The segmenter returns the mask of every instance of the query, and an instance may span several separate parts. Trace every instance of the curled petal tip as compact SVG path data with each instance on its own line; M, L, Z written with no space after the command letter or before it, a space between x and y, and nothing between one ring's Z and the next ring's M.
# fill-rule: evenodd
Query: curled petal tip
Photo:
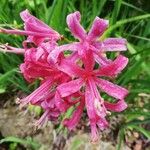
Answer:
M28 18L30 14L28 10L29 9L26 9L20 13L21 18L23 19L27 19Z
M79 11L78 11L74 12L74 13L79 21L80 21L81 17L81 15Z
M80 12L77 11L77 12L72 13L68 15L66 20L67 22L67 24L71 32L74 37L80 40L84 40L86 36L86 32L82 26L81 27L80 21L81 17Z
M81 15L79 11L76 11L72 13L67 16L67 20L69 17L76 17L76 19L80 21L81 17Z
M102 21L103 23L104 24L108 27L109 23L109 20L104 19L100 18L97 16L96 15L95 20L98 24L99 23L100 26Z
M88 39L93 41L94 40L95 40L103 34L108 27L109 23L109 21L104 19L102 19L98 17L96 17L93 22L92 26L88 34Z

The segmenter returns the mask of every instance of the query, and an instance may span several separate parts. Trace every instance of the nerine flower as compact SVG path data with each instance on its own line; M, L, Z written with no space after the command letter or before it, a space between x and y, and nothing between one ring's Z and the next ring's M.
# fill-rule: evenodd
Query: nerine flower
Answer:
M1 29L1 32L5 33L22 35L26 35L27 39L23 42L23 48L17 48L7 45L9 44L1 45L0 47L4 50L2 51L21 54L25 55L24 56L24 64L23 62L20 66L21 73L25 76L24 77L28 82L32 82L36 79L40 79L41 80L41 84L39 88L37 89L27 97L20 100L20 106L22 107L27 104L30 103L34 105L38 105L42 107L45 111L45 112L36 124L41 125L47 120L52 120L56 119L59 115L60 113L56 106L55 105L54 100L55 90L55 86L70 79L67 75L63 73L59 70L52 64L48 64L47 59L48 55L57 45L56 41L61 38L60 37L59 33L54 30L33 16L26 10L20 14L24 22L24 31L22 30L16 30Z
M24 53L24 64L23 62L20 66L20 69L24 76L27 81L31 82L38 78L46 78L53 75L54 76L60 73L60 72L53 64L49 64L47 61L47 56L48 58L49 53L56 45L56 43L54 44L47 42L45 43L43 43L39 46L35 48L36 47L29 48L25 48Z
M15 48L8 45L0 45L3 51L15 53L24 55L24 63L20 64L20 69L25 78L28 82L32 82L36 79L40 79L40 86L28 96L20 100L22 106L31 103L31 104L40 106L44 109L44 113L36 123L36 125L41 126L44 122L49 120L54 121L63 113L67 111L70 107L74 106L75 109L70 119L66 118L62 123L72 131L78 123L82 115L83 109L86 108L91 128L92 137L92 141L96 141L98 138L98 134L97 127L103 130L109 125L106 119L106 115L111 111L119 112L125 109L127 105L124 100L125 96L129 93L126 89L110 82L102 78L104 77L108 79L116 76L124 69L128 62L127 58L119 54L115 60L111 60L107 58L105 53L108 51L126 51L126 40L121 38L110 38L103 40L99 39L108 27L108 21L97 17L94 20L91 28L88 33L85 30L80 24L80 12L75 12L67 16L67 24L73 36L80 41L76 42L73 42L69 44L58 45L57 41L61 38L60 34L33 16L26 10L21 13L21 17L24 22L24 30L18 30L16 29L12 30L0 28L0 32L12 34L26 35L27 39L23 43L23 48ZM101 97L101 91L116 99L115 103L111 103ZM64 51L69 50L73 52L66 57Z
M107 128L108 124L105 118L108 112L107 109L109 110L118 112L124 110L127 106L124 100L125 97L128 93L129 92L125 89L108 81L101 78L102 77L108 77L112 76L117 75L123 70L126 65L128 61L127 58L121 55L109 66L99 67L98 69L94 69L95 62L92 53L89 52L87 57L91 60L88 66L84 68L80 67L72 61L66 59L61 61L59 65L60 69L67 74L73 78L74 80L70 81L66 83L63 83L57 87L56 99L56 105L64 98L73 94L73 93L80 92L85 96L81 99L75 113L70 120L65 121L65 125L72 130L80 119L84 106L84 100L90 122L92 134L92 138L94 141L98 139L96 126L97 126L101 129ZM98 88L102 91L115 98L116 98L116 103L112 104L104 100L100 95ZM61 109L59 106L60 110L61 112Z
M72 34L75 38L79 40L79 42L74 42L69 44L63 45L57 47L50 53L49 58L53 60L55 62L57 62L57 58L59 57L60 53L65 51L68 50L72 51L73 52L77 52L79 56L77 57L82 57L83 59L86 55L87 50L91 50L93 54L94 58L98 63L102 65L106 65L110 63L111 61L112 60L108 60L105 56L104 53L110 51L123 51L127 50L126 45L126 39L120 38L108 38L105 40L103 41L98 39L103 35L103 34L108 27L108 20L101 19L98 17L97 16L93 22L92 26L88 33L87 34L85 30L80 24L80 18L81 20L80 12L77 11L67 16L67 23L70 30Z
M21 11L20 15L22 19L24 22L24 30L12 29L14 30L6 29L1 28L0 31L1 32L11 34L24 35L28 36L27 41L24 42L32 42L36 44L37 45L41 44L44 40L49 40L53 41L54 40L56 41L61 38L60 34L41 21L35 17L30 14L28 10L26 10L22 12Z

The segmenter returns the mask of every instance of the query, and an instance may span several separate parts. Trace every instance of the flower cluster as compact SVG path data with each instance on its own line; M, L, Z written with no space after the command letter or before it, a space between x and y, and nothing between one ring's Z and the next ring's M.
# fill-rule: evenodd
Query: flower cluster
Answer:
M78 41L67 44L59 45L58 41L62 39L62 36L44 23L33 16L26 10L21 13L21 17L24 22L24 30L13 29L13 30L1 28L0 32L5 33L23 35L27 36L27 39L23 43L23 48L15 48L8 45L1 45L1 49L7 52L24 54L24 62L20 66L21 73L28 82L32 82L37 79L39 79L41 83L39 87L32 93L28 96L20 100L20 105L23 106L30 103L31 104L40 106L44 109L44 113L36 123L39 127L46 121L50 120L52 121L58 119L61 113L66 112L70 107L74 106L74 111L72 114L71 118L64 119L63 124L71 130L75 128L81 118L84 109L85 107L89 118L89 122L91 127L91 137L92 141L97 141L98 137L98 132L97 128L104 129L109 125L106 119L106 115L110 113L109 111L119 112L124 110L127 106L124 99L128 92L125 88L118 86L105 79L115 78L124 69L128 62L128 58L120 54L119 54L115 60L108 59L105 52L126 51L126 40L121 38L108 38L104 40L100 40L100 38L108 27L108 21L100 18L96 17L88 33L85 30L80 23L80 14L78 11L70 14L67 17L67 24L72 34ZM116 99L114 104L104 100L101 96L101 91Z

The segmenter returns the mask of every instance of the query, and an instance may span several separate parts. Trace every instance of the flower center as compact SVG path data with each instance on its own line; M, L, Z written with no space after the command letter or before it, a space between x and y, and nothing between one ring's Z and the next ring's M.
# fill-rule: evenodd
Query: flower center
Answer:
M84 78L84 80L88 80L87 79L92 77L92 79L95 75L93 71L89 71L85 70L83 74L82 78Z

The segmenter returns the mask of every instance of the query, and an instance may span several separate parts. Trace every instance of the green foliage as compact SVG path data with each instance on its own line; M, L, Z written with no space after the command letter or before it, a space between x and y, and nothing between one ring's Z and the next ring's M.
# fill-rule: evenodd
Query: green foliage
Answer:
M89 29L95 16L99 16L110 20L110 27L105 33L102 38L105 38L109 36L123 37L127 39L128 43L128 51L124 53L130 60L128 66L118 78L116 81L117 83L126 87L129 89L130 93L127 100L129 107L123 114L126 121L124 126L120 128L119 135L118 149L120 149L122 143L127 129L131 129L136 130L145 135L145 138L150 138L150 134L142 125L149 122L150 118L150 106L148 97L150 92L150 51L150 38L150 15L148 1L144 0L138 0L140 1L132 0L125 1L121 0L55 0L51 1L47 0L21 0L23 1L17 0L1 0L0 13L0 27L9 27L22 28L22 22L19 16L20 11L26 9L30 9L31 13L35 15L39 18L44 21L62 34L70 40L73 40L67 28L65 19L67 14L76 10L80 11L82 15L82 23L87 30ZM22 77L17 69L19 64L21 63L23 59L21 56L17 56L13 54L4 54L0 53L0 93L5 92L10 85L14 87L15 90L20 89L26 92L31 92L27 84ZM23 37L12 35L6 35L0 34L0 43L8 43L12 45L17 47L21 47L20 43L23 39ZM143 97L144 101L144 105L140 108L139 104L142 100L139 95L144 93L148 95L147 97ZM15 139L8 138L3 141L11 140L14 142L18 143L22 142L27 144L29 142L22 141L18 141ZM137 117L144 117L144 121L137 120Z
M25 147L29 149L30 147L31 150L35 150L39 149L40 146L37 142L33 141L34 140L30 137L29 137L25 139L17 138L18 137L9 136L11 137L7 137L1 140L0 139L0 144L5 143L11 143L9 147L11 149L9 150L14 150L15 149L17 145L15 144L20 144Z

